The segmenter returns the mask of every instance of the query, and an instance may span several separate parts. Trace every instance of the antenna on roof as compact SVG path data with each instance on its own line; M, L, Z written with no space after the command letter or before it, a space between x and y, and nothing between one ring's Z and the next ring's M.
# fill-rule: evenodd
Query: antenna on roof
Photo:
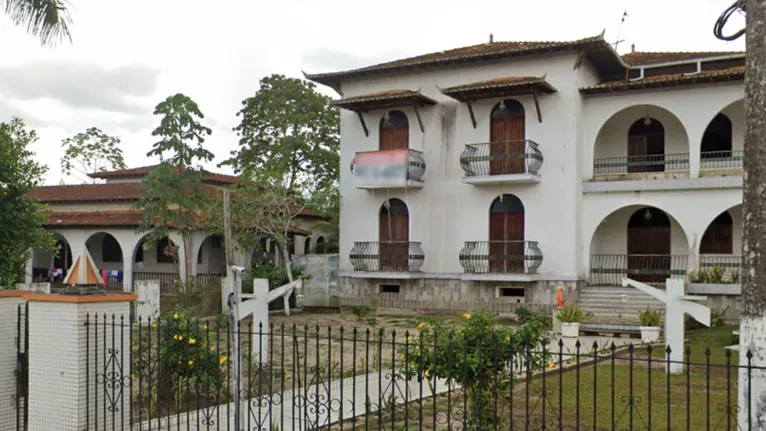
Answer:
M620 39L622 29L625 21L628 16L627 10L626 9L623 13L619 27L617 35L617 39L613 46L614 46L614 50L617 51L617 50L619 43L625 41Z

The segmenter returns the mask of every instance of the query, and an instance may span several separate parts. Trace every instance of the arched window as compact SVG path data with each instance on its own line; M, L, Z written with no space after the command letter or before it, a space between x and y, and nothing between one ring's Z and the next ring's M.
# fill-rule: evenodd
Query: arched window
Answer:
M504 194L493 201L490 207L489 236L490 272L502 273L523 272L524 267L525 213L524 205L519 198L511 194Z
M671 256L671 225L670 220L666 213L658 209L647 207L634 212L628 222L627 231L628 277L637 281L662 283L670 276Z
M379 148L381 151L407 149L409 148L409 125L407 116L402 111L394 110L385 113L381 119L380 126L380 137Z
M665 150L665 134L664 127L661 122L648 116L634 122L629 129L628 134L628 172L661 172L665 170L665 162L664 158Z
M304 254L310 254L311 252L311 239L310 237L306 237L304 241Z
M166 237L157 241L156 248L156 263L174 263L173 255L173 251L169 244L171 244L168 238Z
M490 134L490 175L525 173L525 111L523 105L515 100L510 99L499 102L491 111Z
M58 254L54 258L54 262L53 266L57 269L62 269L66 272L72 264L72 257L71 250L66 240L62 239L57 239Z
M409 214L407 206L402 200L393 198L384 203L381 207L379 214L380 264L383 271L408 271L409 234Z
M319 236L316 241L316 245L315 250L316 248L316 253L320 254L324 254L326 252L325 247L325 241L324 237Z
M112 235L108 234L104 234L102 241L102 262L122 262L122 253L120 245L117 241Z
M706 159L730 156L732 149L732 124L730 120L726 115L719 113L714 118L707 127L702 138L701 149L701 155L702 159Z
M700 243L700 254L733 254L733 221L730 213L727 211L718 216L710 225L705 232Z

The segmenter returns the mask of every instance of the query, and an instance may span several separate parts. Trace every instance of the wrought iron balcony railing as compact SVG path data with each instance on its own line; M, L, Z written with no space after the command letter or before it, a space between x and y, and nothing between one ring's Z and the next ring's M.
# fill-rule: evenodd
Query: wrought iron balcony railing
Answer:
M594 159L594 174L598 175L611 174L646 173L659 172L686 171L689 169L689 154L660 154L658 155L651 155L599 158Z
M542 263L543 255L536 241L471 241L465 243L459 255L460 263L466 273L502 273L535 274Z
M543 156L537 143L530 140L472 144L467 145L461 155L460 162L466 177L494 175L523 174L537 174L543 162Z
M352 175L364 177L365 180L380 183L379 186L385 186L388 181L393 186L398 181L413 181L422 182L426 166L425 160L422 152L410 149L404 150L377 151L369 152L359 152L351 161L350 168ZM381 154L379 162L357 166L356 162L360 155L364 154L368 159L370 155L376 159L375 153ZM407 152L408 156L401 157L402 164L397 156L394 160L382 154L390 154L395 152Z
M590 285L603 285L620 286L623 278L629 278L638 281L653 284L664 284L667 278L682 278L686 276L688 256L684 255L614 254L593 254L590 260Z
M701 152L701 169L734 169L743 167L743 161L744 151L716 151L714 152Z
M424 260L424 253L420 242L388 241L390 242L355 242L350 254L350 259L355 271L376 272L419 272Z

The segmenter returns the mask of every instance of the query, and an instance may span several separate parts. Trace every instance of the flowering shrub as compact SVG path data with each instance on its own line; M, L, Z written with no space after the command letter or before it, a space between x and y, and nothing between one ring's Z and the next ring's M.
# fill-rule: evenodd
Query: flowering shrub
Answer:
M227 353L219 351L215 341L218 335L227 336L209 327L204 321L180 311L165 314L148 328L142 329L139 340L133 342L133 382L142 386L141 390L134 392L148 395L144 404L148 409L180 407L184 402L189 403L185 396L188 392L192 402L204 399L209 400L217 397L223 402L228 395L218 389L227 385L227 370L229 358Z
M405 363L401 367L408 378L416 377L427 380L432 389L436 378L458 383L466 392L469 422L480 430L502 418L494 418L494 399L500 399L509 392L509 385L513 384L512 368L516 374L520 370L534 370L546 366L548 358L543 356L541 346L548 342L542 321L532 318L516 331L508 327L498 326L496 316L478 308L451 321L426 320L418 325L419 336L409 338L406 345L399 349L400 358Z

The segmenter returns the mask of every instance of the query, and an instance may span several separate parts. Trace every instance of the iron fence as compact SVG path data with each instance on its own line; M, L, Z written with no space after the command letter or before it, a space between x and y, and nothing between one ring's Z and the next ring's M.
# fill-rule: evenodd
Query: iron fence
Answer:
M670 351L663 346L589 342L571 339L548 340L540 345L504 344L495 338L489 343L474 334L460 334L445 341L435 333L335 328L238 325L234 328L212 322L188 320L185 316L168 320L131 323L122 317L95 315L87 318L88 407L89 429L172 430L188 429L211 430L238 429L257 430L500 430L652 430L724 430L751 429L753 418L738 405L739 381L745 382L745 400L751 406L750 375L766 373L766 368L754 363L749 350L743 357L715 342L716 348L688 347L680 360L670 360ZM235 364L231 357L236 347L245 353L243 362ZM469 375L488 383L480 387L466 379ZM678 375L667 372L678 366L683 370Z
M182 287L180 282L180 278L177 273L140 272L133 272L133 281L149 281L158 280L160 283L160 288L163 293L181 290Z
M666 172L669 171L685 171L689 169L689 154L685 153L683 154L666 154L616 157L598 158L594 159L594 174L599 175L637 173Z
M740 151L725 151L703 152L701 154L701 169L731 169L742 168L743 162L744 151L738 150Z
M466 273L521 273L531 274L536 273L543 261L543 255L536 241L471 241L465 243L459 255L460 263Z
M466 146L460 157L460 162L466 177L489 175L522 174L528 173L537 175L543 161L543 156L538 144L530 140L470 144Z
M382 241L380 242L355 242L350 254L350 260L355 271L376 272L418 272L424 261L425 256L420 242L392 241Z
M667 278L681 278L686 277L688 256L682 255L661 255L603 254L592 254L590 260L590 285L603 285L620 286L624 277L651 284L664 284Z

